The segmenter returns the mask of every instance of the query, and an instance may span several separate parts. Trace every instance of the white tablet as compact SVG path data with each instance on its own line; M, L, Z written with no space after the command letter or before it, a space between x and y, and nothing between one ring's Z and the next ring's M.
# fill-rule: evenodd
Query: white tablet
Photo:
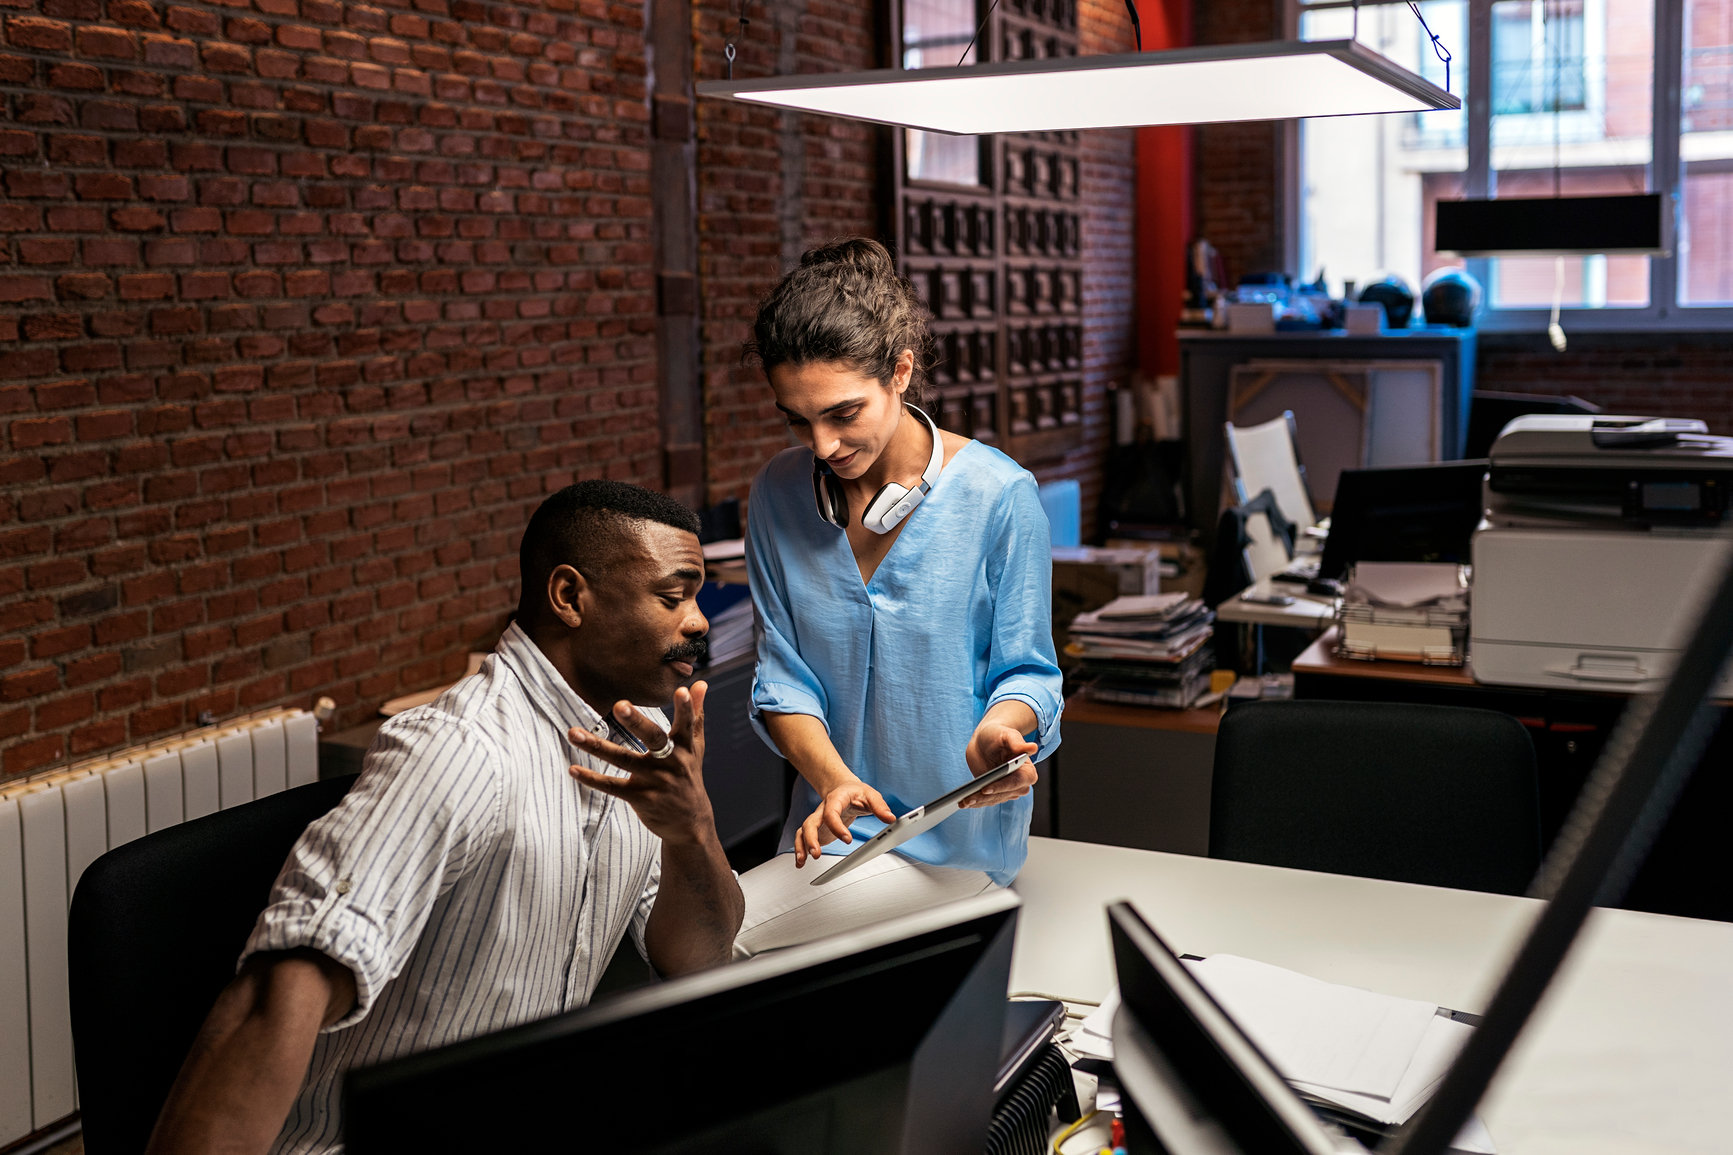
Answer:
M907 812L813 880L810 885L817 886L833 881L864 863L904 843L937 825L957 811L964 800L1031 762L1027 755L1020 756L987 772L931 802Z

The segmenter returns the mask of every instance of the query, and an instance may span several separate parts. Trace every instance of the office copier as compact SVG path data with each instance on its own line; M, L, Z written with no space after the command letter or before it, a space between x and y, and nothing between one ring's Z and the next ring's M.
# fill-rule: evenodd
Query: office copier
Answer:
M1710 436L1702 421L1635 417L1531 415L1507 424L1492 448L1485 487L1486 519L1474 536L1470 634L1472 671L1480 682L1518 686L1613 691L1658 691L1687 641L1685 637L1728 559L1728 490L1733 487L1733 438ZM1716 695L1733 698L1733 680L1725 670Z

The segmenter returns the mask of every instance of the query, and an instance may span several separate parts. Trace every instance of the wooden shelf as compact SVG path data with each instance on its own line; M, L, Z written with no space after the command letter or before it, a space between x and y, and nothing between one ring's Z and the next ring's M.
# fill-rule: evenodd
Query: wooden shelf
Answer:
M1338 630L1333 626L1323 634L1291 664L1294 675L1316 675L1365 678L1453 687L1473 687L1477 685L1468 667L1436 666L1385 660L1368 661L1339 657L1333 651Z
M1216 706L1185 710L1165 709L1157 707L1142 707L1093 701L1078 693L1065 702L1063 717L1064 722L1104 725L1213 735L1217 733L1220 719L1220 708Z

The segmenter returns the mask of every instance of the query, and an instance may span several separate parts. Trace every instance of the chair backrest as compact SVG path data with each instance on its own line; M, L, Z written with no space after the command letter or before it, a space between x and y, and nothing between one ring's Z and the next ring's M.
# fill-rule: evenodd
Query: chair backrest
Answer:
M1298 453L1296 425L1292 412L1284 411L1281 417L1254 426L1236 426L1229 422L1225 427L1230 461L1233 468L1238 502L1244 504L1266 488L1272 490L1282 514L1302 529L1315 525L1317 520Z
M74 896L68 921L71 1009L85 1148L92 1155L137 1155L144 1150L162 1105L194 1039L217 996L234 976L238 957L291 847L310 822L334 808L355 780L353 776L317 782L156 832L104 854L84 872Z
M1216 746L1210 816L1210 857L1506 894L1523 894L1538 868L1541 853L1536 763L1531 738L1516 719L1494 711L1425 705L1300 700L1248 703L1231 708L1221 721Z

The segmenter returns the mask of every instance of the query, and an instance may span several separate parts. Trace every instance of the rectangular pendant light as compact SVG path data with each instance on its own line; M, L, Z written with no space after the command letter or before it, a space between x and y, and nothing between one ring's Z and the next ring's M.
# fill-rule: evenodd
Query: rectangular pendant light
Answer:
M958 67L801 75L697 83L697 94L958 135L1076 130L1115 127L1264 120L1459 109L1460 99L1352 40L1303 42L1289 41L995 63Z
M1435 219L1437 252L1469 257L1620 255L1668 256L1665 204L1661 193L1644 194L1437 201Z

